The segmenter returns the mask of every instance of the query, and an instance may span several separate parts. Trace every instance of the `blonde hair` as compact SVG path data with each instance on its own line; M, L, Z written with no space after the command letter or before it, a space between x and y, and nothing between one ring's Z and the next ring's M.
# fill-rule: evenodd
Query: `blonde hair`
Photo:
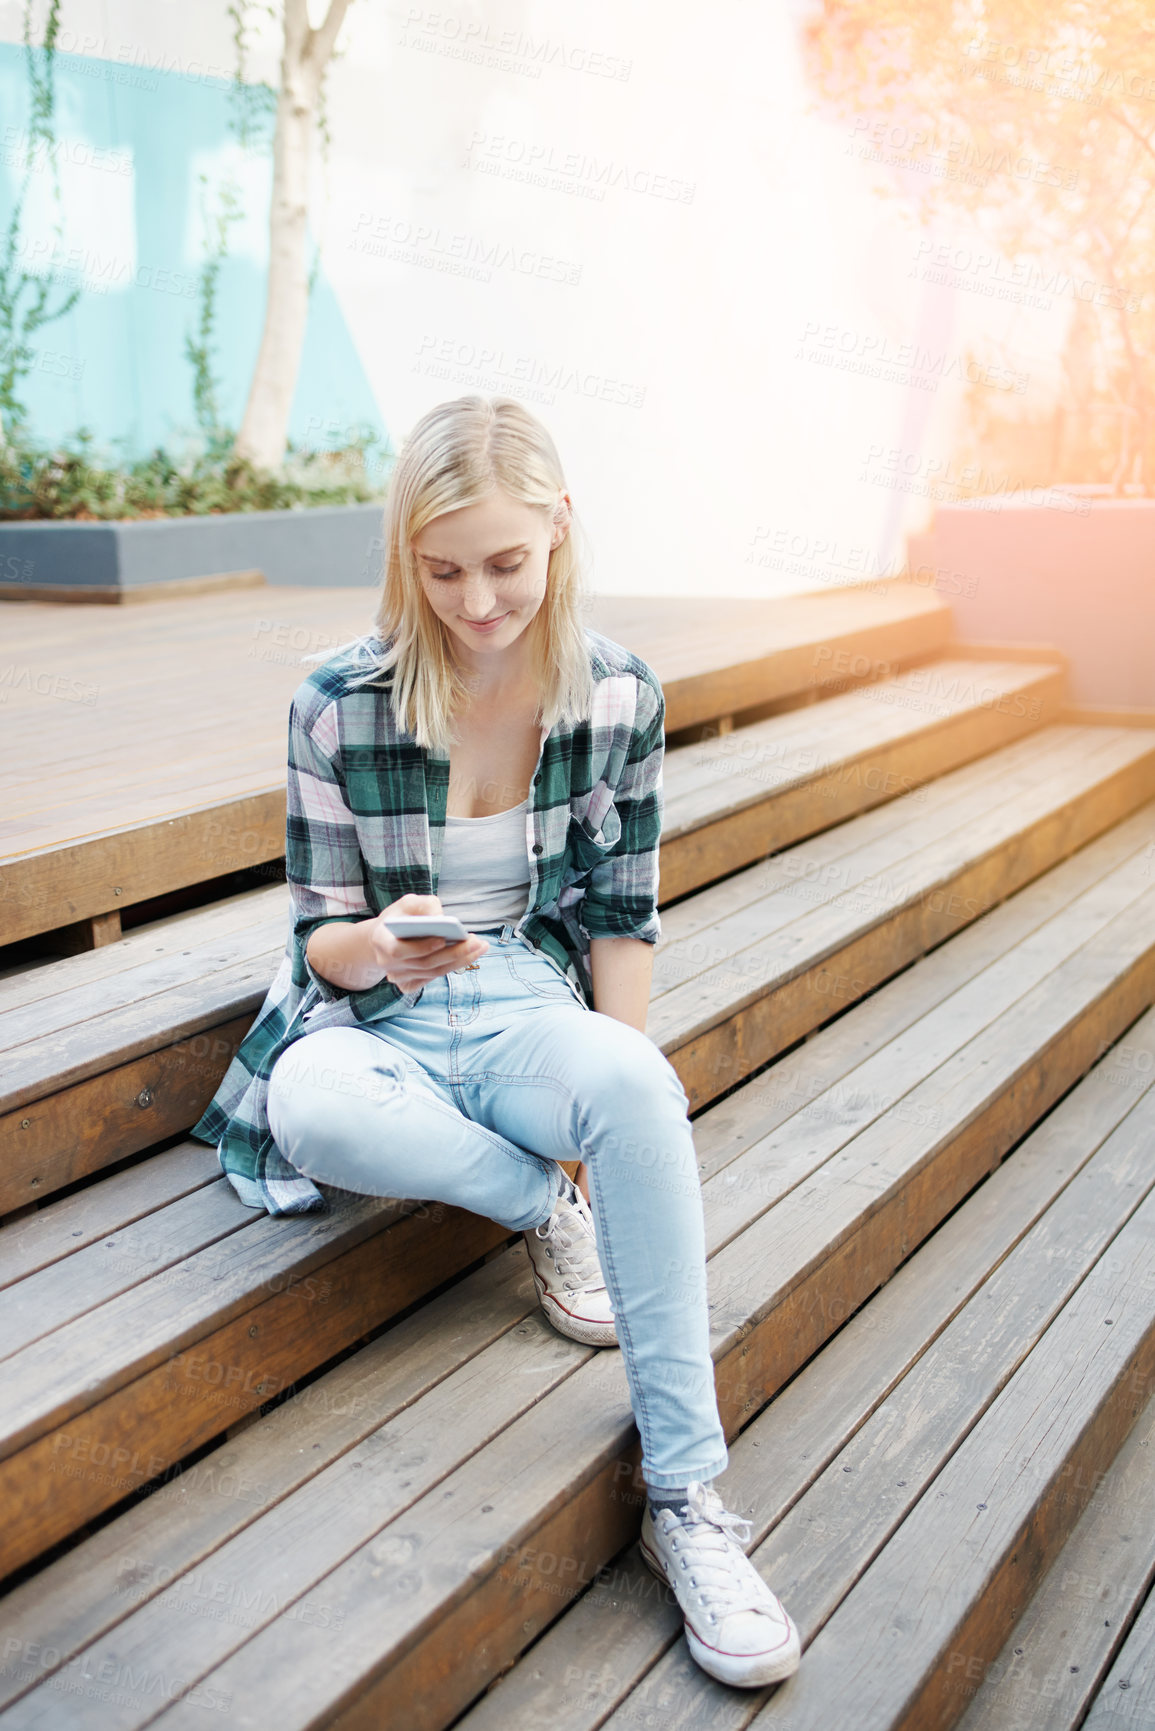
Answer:
M375 625L384 646L369 671L349 682L360 686L393 671L392 701L399 728L413 732L419 745L448 756L455 710L469 689L449 649L446 631L425 597L411 543L424 527L442 514L480 502L496 489L553 517L566 483L555 444L546 429L517 399L468 395L433 407L413 427L393 472L385 511L383 587ZM571 725L589 716L593 685L589 648L581 618L588 603L571 522L567 533L549 555L544 600L526 629L541 690L539 723L551 729L560 719Z

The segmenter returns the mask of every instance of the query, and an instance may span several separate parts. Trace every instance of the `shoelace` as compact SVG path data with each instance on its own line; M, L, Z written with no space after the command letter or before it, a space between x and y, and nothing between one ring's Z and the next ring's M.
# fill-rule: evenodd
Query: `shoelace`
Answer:
M687 1514L680 1517L669 1513L678 1527L676 1547L680 1563L684 1556L686 1576L713 1621L735 1610L775 1610L772 1595L752 1566L739 1570L735 1579L733 1548L743 1549L752 1535L751 1521L725 1510L717 1493L696 1481L688 1486ZM748 1562L742 1549L742 1562Z
M603 1285L603 1280L594 1242L592 1218L578 1192L574 1200L562 1196L586 1230L570 1233L566 1230L563 1209L557 1208L549 1220L535 1229L536 1235L552 1246L554 1266L569 1291Z

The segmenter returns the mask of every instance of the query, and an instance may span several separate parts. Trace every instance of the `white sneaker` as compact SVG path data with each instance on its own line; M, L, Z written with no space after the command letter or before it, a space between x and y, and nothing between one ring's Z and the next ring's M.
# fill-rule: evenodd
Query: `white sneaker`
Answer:
M700 1483L690 1483L688 1505L680 1514L661 1508L655 1518L647 1501L642 1523L641 1552L650 1569L669 1582L684 1613L686 1642L695 1661L712 1676L729 1685L753 1687L783 1680L798 1668L802 1648L797 1627L741 1548L750 1539L750 1523L726 1511L715 1490Z
M597 1252L593 1218L587 1203L571 1180L566 1179L567 1187L558 1197L550 1221L524 1234L542 1307L551 1324L563 1334L584 1344L608 1347L618 1345L609 1296L604 1284Z

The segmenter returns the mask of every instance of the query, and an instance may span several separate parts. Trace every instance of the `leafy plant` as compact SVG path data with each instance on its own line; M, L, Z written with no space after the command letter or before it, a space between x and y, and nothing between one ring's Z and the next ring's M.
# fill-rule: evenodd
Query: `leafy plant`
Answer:
M208 252L200 273L199 290L199 315L196 333L185 333L185 353L193 368L194 380L193 390L196 421L206 440L209 454L214 458L222 456L233 445L234 433L222 426L219 404L219 386L212 369L218 280L222 264L227 254L229 228L242 214L237 186L232 179L226 179L220 190L220 201L215 214L208 210L208 178L201 173L202 213L210 239Z
M32 0L25 0L24 41L30 92L30 111L23 181L0 248L0 449L27 421L27 408L20 394L20 385L34 367L38 354L30 342L36 331L66 315L76 303L82 290L77 285L57 305L51 305L52 278L27 272L19 262L22 215L37 151L42 149L51 164L58 210L59 188L53 127L55 101L54 60L60 23L60 0L50 0L43 44L38 46L32 42ZM62 234L58 214L56 232Z
M21 222L33 159L39 150L47 153L55 175L54 60L61 0L50 0L43 45L32 44L32 0L25 0L25 38L30 94L30 119L25 179L0 249L0 520L98 521L294 509L382 500L394 452L372 427L353 428L342 447L321 450L283 440L277 467L265 467L237 450L237 433L221 417L219 384L213 369L219 278L228 249L229 228L241 215L239 187L230 175L219 188L213 210L207 177L200 176L207 246L201 273L197 324L185 337L185 353L193 368L194 409L199 437L178 452L160 444L142 457L100 449L90 427L50 444L31 432L17 387L37 361L29 340L38 328L72 310L82 290L77 286L57 306L50 303L51 279L24 272L19 264ZM265 0L240 0L228 5L237 51L230 129L245 152L266 151L271 141L279 97L268 86L245 82L247 12L281 13ZM324 38L306 28L305 46L331 59L333 34L349 0L333 0L334 11ZM321 84L319 88L321 142L327 159L328 137ZM310 290L319 264L319 248L309 278Z
M881 165L892 190L908 201L924 222L961 211L994 254L1017 261L1021 281L1072 310L1051 402L1011 416L971 391L968 437L982 437L988 461L994 439L1014 464L1025 447L1037 452L1038 480L1106 481L1116 489L1155 486L1155 198L1155 133L1150 93L1155 89L1155 20L1147 0L970 0L822 0L802 31L807 70L826 107L850 123L850 150Z
M177 455L159 446L145 456L118 461L98 451L91 429L82 429L70 439L51 445L37 442L26 434L0 449L0 520L61 519L99 521L303 508L374 501L383 498L385 479L393 454L375 432L362 430L340 449L318 450L291 444L280 472L260 470L228 449L199 450Z

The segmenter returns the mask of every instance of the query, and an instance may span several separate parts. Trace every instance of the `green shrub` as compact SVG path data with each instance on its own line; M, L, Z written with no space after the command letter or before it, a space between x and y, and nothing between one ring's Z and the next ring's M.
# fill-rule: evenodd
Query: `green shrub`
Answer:
M0 444L0 520L110 520L306 508L383 500L391 454L377 435L366 431L341 449L319 450L289 445L284 463L277 472L261 471L232 453L231 438L218 438L179 457L160 446L145 456L119 462L95 449L93 434L87 428L56 444L41 444L22 428L12 430L9 444Z

